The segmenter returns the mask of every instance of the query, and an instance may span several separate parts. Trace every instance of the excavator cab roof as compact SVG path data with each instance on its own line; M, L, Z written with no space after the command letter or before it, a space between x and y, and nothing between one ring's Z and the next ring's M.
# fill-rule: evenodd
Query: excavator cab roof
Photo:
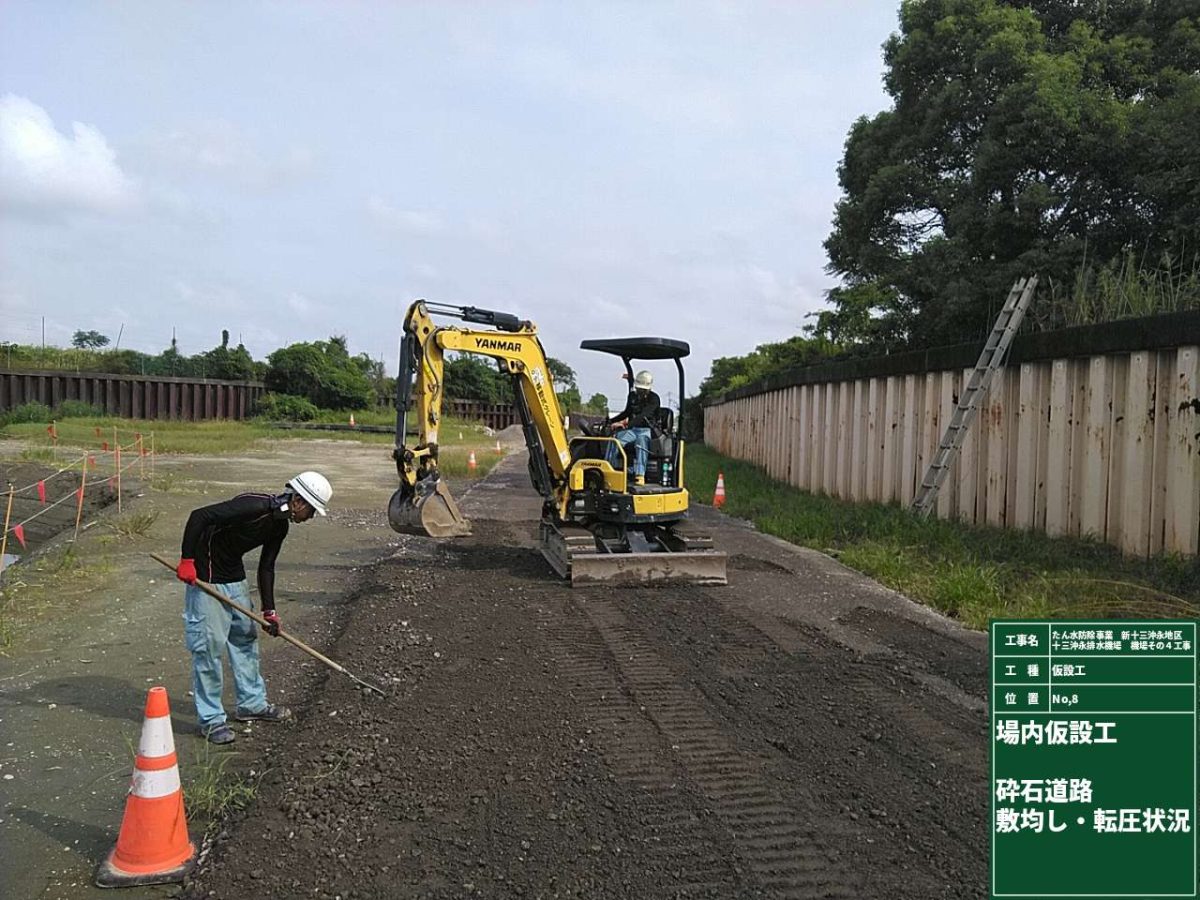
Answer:
M633 337L629 338L595 339L581 341L581 349L598 351L615 355L627 360L632 359L657 360L671 359L678 360L691 354L688 342L659 337Z

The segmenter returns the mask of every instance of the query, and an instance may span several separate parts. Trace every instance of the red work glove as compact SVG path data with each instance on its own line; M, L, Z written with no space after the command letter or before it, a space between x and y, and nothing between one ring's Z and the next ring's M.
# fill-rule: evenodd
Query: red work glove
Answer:
M264 629L273 636L278 636L281 629L281 621L276 610L272 609L263 611L263 617L268 624Z
M181 558L176 568L176 574L178 579L189 584L194 585L198 577L194 559Z

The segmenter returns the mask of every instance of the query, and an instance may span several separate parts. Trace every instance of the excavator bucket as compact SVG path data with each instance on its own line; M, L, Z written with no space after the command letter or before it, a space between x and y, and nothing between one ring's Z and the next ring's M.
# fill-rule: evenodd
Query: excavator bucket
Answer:
M393 530L399 533L437 538L464 536L470 534L470 523L464 518L444 481L440 478L427 478L419 481L412 487L405 484L393 494L388 507L388 519Z

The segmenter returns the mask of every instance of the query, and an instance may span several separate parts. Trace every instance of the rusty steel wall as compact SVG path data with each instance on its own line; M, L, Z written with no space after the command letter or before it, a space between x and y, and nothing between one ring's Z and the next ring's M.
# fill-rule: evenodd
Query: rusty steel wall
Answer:
M41 372L0 371L0 414L24 403L38 402L53 408L65 401L79 401L98 407L110 415L127 418L196 421L214 419L246 419L252 415L255 405L266 389L261 383L97 373Z

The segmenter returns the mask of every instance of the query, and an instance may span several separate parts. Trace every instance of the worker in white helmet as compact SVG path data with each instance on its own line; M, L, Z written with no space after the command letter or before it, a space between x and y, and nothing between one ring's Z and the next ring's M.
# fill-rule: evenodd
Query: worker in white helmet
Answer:
M277 637L281 626L274 598L275 562L291 523L303 523L316 515L325 516L332 491L327 479L315 471L306 471L289 480L282 494L245 493L223 502L193 510L185 527L177 577L186 583L184 616L186 645L193 659L193 691L200 731L213 744L228 744L235 739L222 703L222 658L228 653L236 691L235 721L280 721L291 717L290 709L268 702L265 683L260 672L256 625L254 621L222 604L195 586L198 577L241 606L253 609L243 562L243 554L261 546L257 577L263 617L270 623L268 631Z
M652 390L653 378L650 372L643 370L636 373L624 410L606 420L607 425L621 423L613 435L622 446L634 445L632 467L635 484L641 485L645 483L645 474L653 431L657 426L657 417L661 404L660 397ZM620 453L615 444L611 444L608 453L608 461L615 466L620 465Z

